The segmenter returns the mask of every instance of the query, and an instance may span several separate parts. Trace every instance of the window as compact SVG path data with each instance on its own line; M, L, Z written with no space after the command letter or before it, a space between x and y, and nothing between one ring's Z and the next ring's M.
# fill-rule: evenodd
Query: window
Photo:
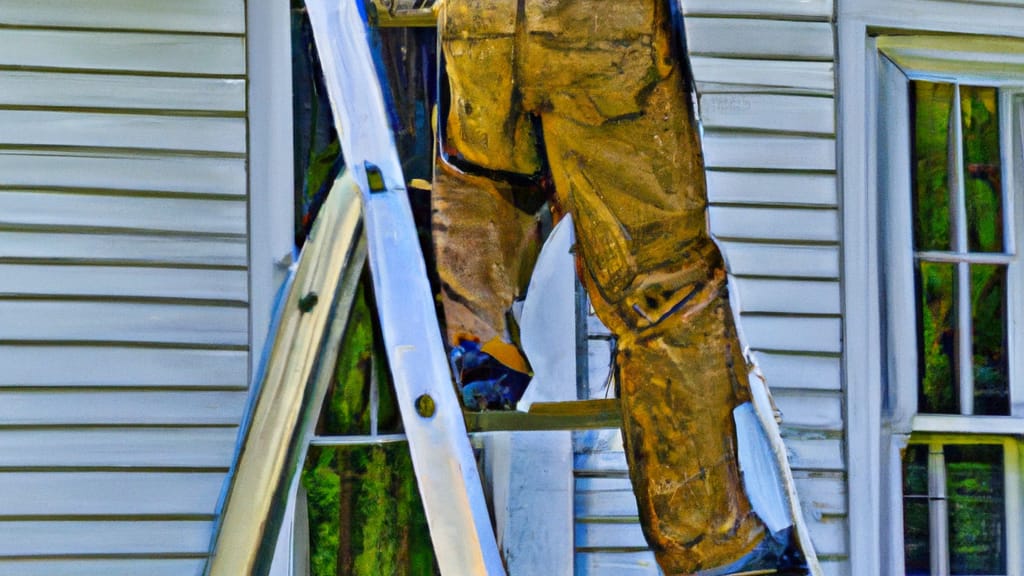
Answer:
M894 544L891 564L909 575L1022 575L1021 436L1024 432L1024 357L1019 352L1024 333L1024 280L1018 255L1024 221L1020 211L1024 91L1024 66L994 66L1000 41L961 37L881 37L876 40L879 53L878 173L883 229L885 343L888 350L885 412L894 442L903 447L901 460L890 472L890 490L903 505L889 514Z
M1015 476L1011 471L1017 467L1016 444L1013 440L990 439L988 444L978 438L932 436L915 439L906 449L902 465L903 531L906 575L948 574L1007 574L1007 552L1008 490L1012 490Z

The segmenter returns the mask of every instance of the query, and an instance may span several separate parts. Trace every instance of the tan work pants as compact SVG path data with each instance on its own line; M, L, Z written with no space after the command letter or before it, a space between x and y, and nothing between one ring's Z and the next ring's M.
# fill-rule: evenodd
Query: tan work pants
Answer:
M574 216L581 276L599 317L618 336L624 440L644 533L666 574L685 574L726 564L748 553L766 534L743 492L738 469L732 409L749 398L746 370L729 309L724 263L707 230L705 185L699 140L691 119L690 101L672 43L668 9L663 0L447 0L439 22L451 93L449 111L442 125L447 153L490 174L551 175L557 206ZM536 218L516 208L517 195L528 193L498 178L469 175L441 161L434 181L435 245L449 335L466 332L485 340L506 335L506 310L525 287L538 245Z

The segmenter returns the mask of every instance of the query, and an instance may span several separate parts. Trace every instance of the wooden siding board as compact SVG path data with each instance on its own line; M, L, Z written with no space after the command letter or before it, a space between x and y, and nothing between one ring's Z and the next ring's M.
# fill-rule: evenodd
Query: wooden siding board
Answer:
M794 478L801 501L805 508L805 514L809 510L814 518L830 515L835 517L847 514L847 492L845 479L842 475L824 476L816 476L806 472L795 471Z
M685 15L715 15L806 18L830 19L833 12L833 0L775 0L771 2L765 2L761 0L681 0L682 10Z
M0 190L0 226L41 226L67 228L98 228L216 234L245 234L247 230L246 221L247 205L244 200L220 200L185 198L165 198L34 192L13 190Z
M30 146L101 147L176 150L242 154L246 149L246 122L243 118L170 116L49 111L0 110L0 146Z
M172 426L181 425L237 426L246 401L246 391L94 391L34 390L0 391L0 423L5 426L72 426L87 425L94 426L117 425L151 426L156 425Z
M711 232L717 237L744 240L764 240L810 242L839 242L839 219L837 210L827 209L809 209L731 206L711 206L709 210Z
M0 558L12 556L57 556L99 554L203 554L208 551L213 522L205 521L136 521L129 522L105 521L0 521L0 534L5 534L0 540Z
M574 498L574 512L577 520L585 520L605 518L615 518L636 517L638 513L636 500L632 490L586 491L578 491Z
M848 554L848 532L846 516L824 516L820 519L810 518L805 510L809 533L815 549L819 556L838 556Z
M0 231L0 260L16 259L21 260L76 261L101 262L115 264L130 263L152 265L197 265L227 267L244 267L248 264L247 242L245 237L215 236L160 236L121 234L97 234L33 231Z
M832 60L834 42L832 25L827 22L815 22L733 18L720 18L691 16L684 19L688 48L691 55L701 55L739 57L752 57L760 59L799 60Z
M0 517L51 516L131 516L154 515L187 515L210 516L214 510L224 478L224 473L186 472L0 472Z
M782 427L793 428L836 431L843 431L843 415L841 393L837 392L816 392L789 390L778 390L773 392L774 402L782 414Z
M244 351L136 348L109 346L22 346L0 345L0 383L1 387L168 387L183 388L194 387L245 388L247 384L248 353Z
M0 106L83 108L92 109L137 109L243 113L246 105L246 81L240 79L136 76L103 74L43 72L11 70L0 75Z
M218 346L245 346L248 342L248 311L241 307L203 306L122 302L0 301L0 340L137 342L175 344L197 344Z
M244 270L138 267L13 264L0 264L0 297L23 295L42 296L67 296L157 298L188 300L195 299L222 300L244 303L248 300L248 276Z
M125 576L202 576L206 563L206 559L169 559L131 558L129 559L48 559L0 560L0 572L6 576Z
M751 59L737 59L703 56L693 56L691 60L691 66L700 92L700 85L704 83L769 88L777 91L809 94L830 95L834 94L834 65L830 62L798 61Z
M833 246L811 246L751 243L746 242L720 241L730 272L737 275L788 277L801 277L839 279L839 257L838 248Z
M0 150L0 173L5 187L44 187L102 189L129 191L153 191L204 194L215 194L245 197L247 190L245 159L193 156L140 152L130 154L104 151L68 151L60 152L13 150Z
M0 468L121 467L168 468L210 468L225 469L231 464L238 430L232 427L220 428L158 428L53 430L49 429L19 430L11 429L0 432Z
M700 96L700 115L702 125L707 129L740 129L827 135L835 134L835 107L833 98L794 95L743 93L713 93Z
M26 29L9 28L0 30L0 66L34 68L127 71L166 74L238 76L245 74L246 66L245 40L240 37L185 34L169 34Z
M800 205L822 207L833 207L837 205L836 177L832 174L806 174L711 171L706 174L709 203L714 204Z
M831 138L813 138L794 136L781 136L761 134L741 134L725 132L706 132L703 137L705 163L708 168L741 169L834 171L836 166L835 140Z
M755 356L772 390L790 388L840 391L841 387L841 366L839 358L833 357L798 355L786 355L760 352Z
M577 548L609 548L636 547L647 548L647 543L643 536L639 523L628 523L578 522L575 525L575 544Z
M743 330L751 347L756 350L803 352L840 353L841 349L840 331L841 323L839 318L819 317L752 316L748 314L743 316L741 321Z
M838 438L802 438L808 433L802 429L798 435L789 430L785 430L783 435L791 466L794 470L815 471L842 471L845 466L842 440Z
M245 29L245 8L243 0L178 0L171 2L128 0L91 0L87 3L74 0L35 0L31 3L20 0L0 0L0 24L41 27L69 27L180 31L214 33L241 34Z
M839 281L810 281L742 278L735 281L739 292L739 305L741 312L777 312L781 313L840 314Z
M616 552L603 551L599 552L576 552L576 576L660 576L661 572L656 563L653 552Z

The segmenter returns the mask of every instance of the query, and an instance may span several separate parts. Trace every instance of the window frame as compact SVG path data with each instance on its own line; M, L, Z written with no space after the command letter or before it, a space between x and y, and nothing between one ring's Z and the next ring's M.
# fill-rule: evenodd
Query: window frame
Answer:
M884 565L894 574L903 574L902 450L909 444L1000 444L1004 446L1007 564L1007 576L1024 576L1024 518L1021 466L1024 444L1020 439L1024 432L1024 264L1019 250L1024 246L1024 105L1024 65L996 73L978 73L973 67L978 57L935 47L959 45L948 37L938 44L935 36L879 36L871 41L869 69L875 72L876 89L873 134L877 148L874 158L878 203L880 275L883 386L881 403L884 450L889 445L887 457L883 456L881 500L890 503L882 521ZM917 254L913 242L911 127L909 88L913 80L999 88L1000 140L1004 211L1004 252L1010 257L1007 266L1007 333L1010 414L1005 416L976 416L960 414L918 414L918 340L917 297L914 273ZM1005 43L1020 48L1024 43L975 37L963 37L967 46L993 54Z
M1024 197L1020 156L1022 132L1021 109L1024 105L1024 75L1016 79L920 70L901 62L885 51L884 41L879 47L879 125L878 176L882 210L885 309L883 313L889 351L887 391L884 399L895 432L963 430L967 433L1021 433L1024 415L1024 348L1020 332L1024 324L1024 274L1019 248L1024 245ZM998 87L1000 109L1010 112L1000 117L1004 214L1004 254L1010 255L1007 265L1007 332L1010 411L1009 416L986 416L918 414L918 368L916 296L913 272L917 251L913 247L912 230L909 83L914 80ZM902 162L886 160L904 158Z

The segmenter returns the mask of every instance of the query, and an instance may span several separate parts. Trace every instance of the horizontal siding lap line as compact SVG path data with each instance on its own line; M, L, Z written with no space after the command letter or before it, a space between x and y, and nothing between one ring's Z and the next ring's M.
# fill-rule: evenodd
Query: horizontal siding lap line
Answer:
M839 247L839 240L804 240L781 238L769 238L738 236L733 236L726 234L720 234L712 232L712 234L717 241L732 243L752 244L764 246L774 246L798 248L800 247L811 248L818 248Z
M139 385L98 384L80 385L46 385L24 384L16 382L0 383L0 393L24 391L39 392L110 392L114 391L133 392L230 392L244 391L249 388L244 385L205 385L201 384Z
M834 96L833 91L819 88L784 87L767 85L748 84L743 82L708 82L696 81L697 93L701 95L710 95L714 94L731 95L740 93L745 94L754 94L811 97L832 99Z
M2 20L3 16L0 16L0 34L7 30L16 31L74 32L84 33L143 34L206 37L239 39L244 40L247 35L243 32L206 31L185 29L164 29L117 27L100 27L92 26L19 24Z
M144 269L157 268L203 270L245 271L249 268L245 265L225 265L217 264L164 262L145 260L124 260L75 258L17 257L6 257L0 256L0 265L28 265L61 266L106 267L115 266L119 267Z
M65 466L54 465L46 466L28 466L6 465L0 463L0 474L9 473L46 473L50 472L59 473L133 473L140 474L163 473L227 473L230 467L227 463L222 466L140 466L129 463L120 465L98 466L75 465Z
M705 174L740 174L776 176L794 176L807 175L830 176L834 177L838 174L836 169L781 168L767 167L718 166L705 166Z
M135 76L144 78L189 79L233 80L246 81L248 76L243 73L232 74L226 73L175 72L171 71L136 70L128 69L122 70L114 69L81 67L77 68L70 68L55 66L32 66L17 64L4 64L0 61L0 72L25 72L47 74L99 74L115 76Z
M0 232L56 233L79 234L85 234L101 236L106 235L126 235L168 237L182 237L190 239L218 239L231 240L244 239L248 236L244 233L237 233L171 230L148 228L79 225L26 224L2 223L3 214L0 214Z
M163 424L150 422L121 424L108 422L102 423L65 423L57 424L53 423L33 424L8 424L0 423L0 431L6 433L14 431L82 431L115 429L128 431L140 429L144 430L162 428L175 430L182 429L206 430L213 429L237 429L237 422L217 423L203 423L175 422Z
M105 154L122 154L126 155L139 154L165 155L169 156L224 159L230 160L234 159L245 160L248 155L244 152L225 152L213 150L178 148L106 146L84 145L68 145L52 144L29 145L10 143L0 143L0 153L36 152L75 155L88 155L101 156Z
M725 59L748 60L754 61L758 60L773 61L783 60L789 62L830 63L834 63L834 58L829 55L812 56L814 55L803 56L788 54L768 54L744 51L737 51L725 49L714 51L698 51L690 49L690 53L695 57L718 58Z
M16 338L0 338L0 346L51 347L60 346L130 347L143 349L162 350L194 350L217 351L248 351L248 345L234 344L215 344L195 342L147 341L81 339L83 340Z
M771 13L759 14L752 11L742 12L729 12L715 11L714 7L700 9L683 13L685 17L725 20L747 20L755 18L760 21L787 23L831 23L831 15L806 15L779 13Z
M54 294L41 294L37 292L25 293L11 292L0 289L0 303L7 302L36 302L55 303L59 302L78 303L146 304L176 306L193 306L215 308L248 308L248 301L233 299L219 299L196 297L181 297L134 295L119 295L115 294L107 295L66 293Z
M100 196L112 198L130 198L180 200L246 202L246 198L240 195L217 192L190 192L174 190L152 189L142 189L83 187L38 184L32 185L6 184L0 183L0 194L11 192L27 192L43 194L58 194L73 195L85 197L94 196Z
M53 559L66 560L76 559L89 560L148 559L205 559L209 557L209 553L193 552L174 553L170 552L143 552L141 553L107 553L83 554L79 553L59 554L26 554L6 555L0 554L0 560L8 561Z
M141 115L157 117L180 118L217 118L240 119L246 118L245 110L215 109L208 109L202 110L183 108L134 108L90 106L56 105L7 104L0 100L0 111L21 112L28 112L121 115Z

